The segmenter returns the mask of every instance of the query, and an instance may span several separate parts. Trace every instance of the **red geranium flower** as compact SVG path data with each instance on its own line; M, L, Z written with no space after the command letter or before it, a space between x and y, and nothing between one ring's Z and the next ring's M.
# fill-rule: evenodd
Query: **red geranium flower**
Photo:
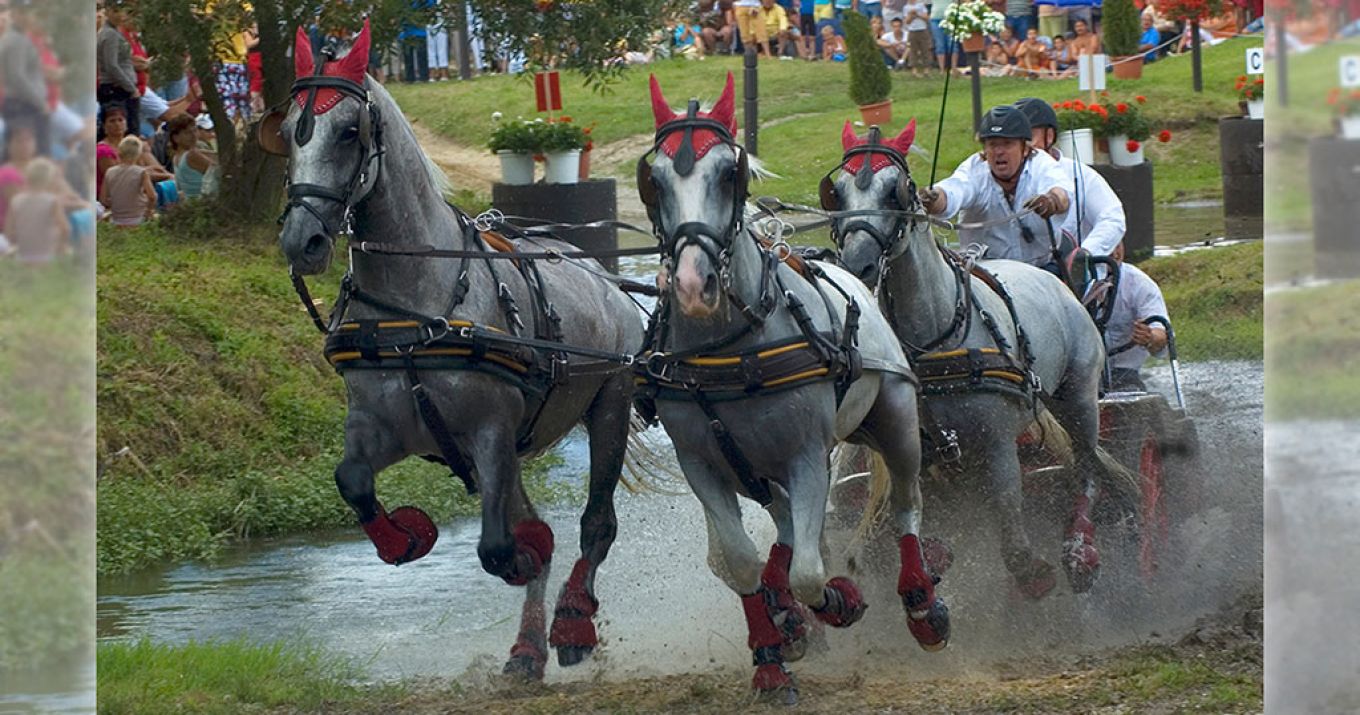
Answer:
M1120 102L1116 104L1116 111L1121 114L1126 113L1129 107L1126 103Z
M1146 103L1147 100L1145 96L1141 95L1136 95L1135 100L1140 104Z
M1128 140L1126 143L1126 149L1129 153L1133 153L1139 150L1141 145L1138 141L1134 140Z
M1327 104L1334 106L1340 101L1341 89L1333 87L1329 92L1327 99Z
M1171 132L1168 130L1162 130L1159 134L1158 138L1160 142L1164 143L1169 142L1172 136Z
M1237 79L1238 82L1243 83L1247 82L1249 78L1245 75L1240 75Z
M1085 111L1086 107L1085 103L1080 100L1072 100L1072 108L1077 111Z
M572 122L572 118L570 116L564 115L559 117L560 122L568 123Z
M1263 85L1264 83L1264 78L1262 77L1260 78L1255 79L1254 84L1259 85Z

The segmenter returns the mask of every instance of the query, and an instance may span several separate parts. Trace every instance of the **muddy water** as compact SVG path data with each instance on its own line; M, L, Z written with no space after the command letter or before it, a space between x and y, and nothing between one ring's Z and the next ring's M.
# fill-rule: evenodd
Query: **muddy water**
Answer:
M303 638L362 663L376 680L417 676L474 679L496 672L514 637L523 592L481 572L475 554L478 522L466 519L443 523L435 551L420 561L396 568L381 563L358 530L259 543L234 551L216 565L188 564L100 583L98 618L100 639L148 637L170 642L209 638ZM941 589L954 611L955 638L948 651L931 657L918 650L905 632L891 574L876 575L873 568L857 576L872 601L866 621L850 630L824 634L822 646L799 667L814 671L909 665L913 677L982 671L999 657L1107 647L1171 632L1242 592L1260 588L1261 372L1257 363L1212 363L1187 366L1182 377L1205 451L1191 478L1203 479L1214 495L1211 505L1177 529L1175 558L1158 593L1133 604L1114 560L1092 594L1073 597L1063 585L1038 605L1014 601L1005 585L994 541L955 545L957 561ZM599 577L600 631L604 644L594 659L575 669L548 668L549 682L747 667L750 658L738 601L706 568L703 518L694 497L644 493L619 496L619 537ZM558 536L551 595L565 577L578 535L574 508L552 508L544 515ZM579 434L566 441L558 478L576 478L585 471L586 454ZM748 506L745 523L759 545L774 537L768 518ZM832 570L842 572L846 558L833 537ZM1153 370L1152 385L1170 391L1165 368ZM964 524L981 520L975 511L948 517ZM1056 559L1057 534L1045 548Z
M1360 444L1356 440L1360 422L1297 422L1271 423L1267 444L1268 464L1266 484L1267 566L1267 658L1266 705L1268 710L1315 713L1360 712L1360 617L1355 609L1360 600Z

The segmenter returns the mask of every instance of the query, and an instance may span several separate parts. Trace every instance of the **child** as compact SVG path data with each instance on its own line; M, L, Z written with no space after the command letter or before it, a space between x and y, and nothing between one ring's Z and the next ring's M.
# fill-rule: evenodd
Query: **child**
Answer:
M1073 61L1071 56L1070 49L1067 45L1065 37L1060 34L1052 38L1053 44L1053 49L1050 54L1051 62L1051 67L1057 74L1057 78L1065 78L1071 76Z
M822 59L829 61L842 62L846 60L846 49L843 37L837 34L832 25L824 25L821 31L823 44L822 53Z
M1000 42L993 42L987 46L985 59L988 66L981 67L981 75L989 77L1008 76L1012 74L1013 68L1009 63L1010 57Z
M1040 72L1048 69L1049 64L1047 47L1038 40L1037 30L1029 27L1025 41L1021 43L1017 51L1019 69L1026 72L1027 77L1038 78Z
M12 199L6 218L4 234L16 250L18 259L25 263L48 263L67 244L70 226L62 207L61 186L58 167L48 159L38 158L29 162L25 172L26 187Z
M137 164L143 148L141 141L134 136L125 136L118 146L119 163L109 169L105 177L100 202L111 212L114 225L122 227L134 227L155 216L156 194L150 175L144 167Z
M1000 32L999 41L1008 59L1008 64L1016 64L1018 56L1019 49L1021 42L1015 37L1013 32L1010 27L1003 27Z

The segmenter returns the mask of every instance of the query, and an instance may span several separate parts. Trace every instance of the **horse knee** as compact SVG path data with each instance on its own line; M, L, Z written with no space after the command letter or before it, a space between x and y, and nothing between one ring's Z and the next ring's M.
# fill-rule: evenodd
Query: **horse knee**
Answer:
M340 495L358 514L361 521L369 521L375 513L374 476L373 471L368 465L361 462L346 460L337 466L334 475L335 482Z

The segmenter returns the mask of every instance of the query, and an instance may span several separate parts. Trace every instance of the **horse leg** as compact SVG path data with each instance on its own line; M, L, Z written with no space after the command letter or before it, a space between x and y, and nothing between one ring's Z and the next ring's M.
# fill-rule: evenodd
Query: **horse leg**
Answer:
M884 388L866 420L875 448L882 456L892 478L890 501L899 532L900 567L898 589L907 618L908 629L924 651L938 651L946 647L950 636L950 619L947 605L934 591L941 578L927 567L921 536L923 501L919 482L921 453L919 439L909 438L920 433L914 391L906 389L905 380L900 387L891 385L885 376Z
M790 702L796 701L796 687L791 674L784 663L783 650L783 636L771 617L766 591L761 588L762 567L756 547L742 525L741 510L737 495L727 488L727 478L699 459L682 455L679 460L687 481L704 508L709 542L708 562L712 572L740 597L748 629L748 646L753 650L753 662L756 668L752 683L754 690L764 694L782 692Z
M807 440L811 447L792 457L788 465L787 521L792 532L792 556L789 571L789 585L793 595L799 602L807 605L818 620L834 627L848 627L861 618L867 606L856 584L848 577L837 577L826 582L821 547L829 483L829 445L830 437L824 442L814 436Z
M776 526L777 534L761 574L760 589L765 595L771 619L780 632L782 639L782 653L786 662L799 661L806 654L808 631L807 627L808 615L805 609L794 597L790 584L790 572L794 551L795 538L790 500L788 493L781 489L772 489L772 502L768 510Z
M1023 497L1020 480L1022 473L1014 438L1010 433L998 433L985 445L980 445L984 461L977 466L986 476L992 495L992 503L1000 529L1001 550L1004 564L1015 580L1018 588L1026 597L1036 600L1043 598L1056 586L1056 580L1053 565L1034 555L1023 521Z
M1095 527L1091 516L1099 491L1097 472L1103 465L1097 455L1099 424L1098 404L1094 397L1094 389L1090 391L1091 399L1063 399L1059 394L1048 405L1054 416L1068 433L1073 445L1074 467L1079 479L1078 491L1073 501L1069 521L1064 533L1062 563L1073 593L1084 593L1090 589L1099 576L1100 556L1095 544ZM1070 390L1076 395L1085 396L1084 392Z
M428 553L437 538L437 532L431 519L421 510L408 506L397 508L390 515L376 498L374 483L376 474L404 456L399 441L369 413L351 409L346 418L344 458L334 471L334 478L340 495L355 512L364 531L376 548L380 558L387 563L397 565L418 559Z
M591 465L588 500L581 518L580 546L582 555L576 562L567 581L563 585L556 604L549 642L556 649L559 665L574 666L589 656L599 641L592 619L599 605L594 588L596 571L607 555L617 533L617 522L614 505L614 493L620 477L627 445L631 404L628 398L632 374L622 373L610 379L602 388L585 418L589 439Z

